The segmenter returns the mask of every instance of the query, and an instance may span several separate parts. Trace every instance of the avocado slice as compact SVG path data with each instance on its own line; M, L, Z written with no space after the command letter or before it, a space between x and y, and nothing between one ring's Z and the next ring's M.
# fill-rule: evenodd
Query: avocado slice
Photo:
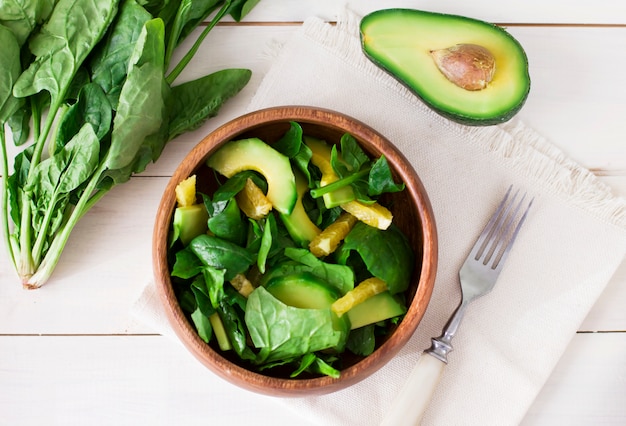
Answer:
M406 86L436 112L452 120L468 125L492 125L508 121L522 108L530 89L527 55L516 39L503 29L495 25L467 17L408 9L387 9L373 12L362 18L360 25L360 34L363 53L374 63ZM491 75L477 86L463 84L462 80L472 72L477 72L489 60ZM461 72L455 70L455 66L465 66ZM457 76L449 76L447 71Z
M391 295L389 291L385 291L369 298L349 310L346 314L350 321L351 329L359 328L371 324L405 314L407 309L404 305L398 298Z
M282 154L260 139L256 138L251 138L227 142L208 158L207 165L221 174L229 178L238 173L245 170L253 170L263 174L268 184L267 197L277 211L284 214L290 214L296 204L297 194L294 174L288 157Z
M195 237L206 232L208 228L208 212L203 204L195 204L190 206L176 207L173 220L174 238L179 238L185 246Z
M347 335L351 327L348 315L339 317L331 310L331 306L340 296L337 289L325 281L309 272L296 272L296 273L280 276L270 279L264 288L277 299L283 303L289 306L302 309L327 309L332 317L333 328ZM334 349L342 350L345 344L345 339Z
M266 286L267 291L279 300L287 305L298 308L309 309L320 309L329 308L340 296L337 290L332 286L309 272L299 272L291 274L280 276L270 279Z
M307 180L302 173L294 170L296 180L297 198L295 206L290 214L279 214L288 232L296 243L301 247L308 247L310 241L318 235L321 231L313 222L308 215L302 202L302 198L309 190Z

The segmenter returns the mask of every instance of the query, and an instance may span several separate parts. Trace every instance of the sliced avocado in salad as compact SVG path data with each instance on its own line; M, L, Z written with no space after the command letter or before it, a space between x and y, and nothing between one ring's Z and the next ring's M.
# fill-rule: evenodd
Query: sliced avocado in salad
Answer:
M402 315L406 314L406 307L398 298L391 295L389 291L385 291L369 298L363 302L356 305L344 315L349 318L352 330L358 328Z
M291 214L285 214L281 213L280 216L287 230L295 242L301 247L307 247L311 240L321 232L319 228L311 219L308 215L302 202L302 199L309 190L308 183L305 177L299 171L294 171L296 181L297 199Z
M174 232L173 239L180 238L181 242L186 245L195 237L206 232L208 228L207 222L208 220L208 214L204 204L193 204L195 205L176 207L174 214L173 224Z
M523 106L530 90L530 80L527 57L520 43L504 29L495 25L468 17L408 9L387 9L373 12L365 16L360 23L360 34L363 51L368 58L407 87L435 111L452 120L469 125L491 125L504 122L512 118Z
M207 161L207 165L226 177L230 177L244 170L253 170L262 174L267 181L268 187L266 195L276 210L284 214L290 214L296 204L297 196L295 177L288 157L282 154L260 139L256 138L250 138L230 142L224 145L211 155Z
M275 297L284 303L293 307L309 309L318 309L329 308L340 296L339 292L333 287L323 280L308 272L300 272L281 276L270 280L266 285L266 289Z

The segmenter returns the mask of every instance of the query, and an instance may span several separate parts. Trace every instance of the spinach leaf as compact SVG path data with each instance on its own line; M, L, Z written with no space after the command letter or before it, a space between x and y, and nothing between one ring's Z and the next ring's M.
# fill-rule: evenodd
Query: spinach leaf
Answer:
M290 128L272 147L281 153L289 158L295 157L300 151L302 143L303 133L302 128L299 123L293 121L288 124L290 124Z
M257 267L261 273L265 273L266 265L267 260L273 243L273 236L276 223L273 215L269 215L264 222L263 232L260 246L257 258Z
M205 343L209 343L213 333L213 330L208 317L203 314L200 308L196 308L196 309L190 316L199 336Z
M301 309L288 306L282 303L262 287L258 287L249 295L245 316L245 320L254 346L262 350L259 356L259 362L269 362L277 360L291 360L308 353L335 347L341 344L346 338L346 333L334 329L332 315L330 309Z
M7 211L7 206L10 198L12 199L10 185L7 179L9 172L6 142L5 134L4 130L6 121L20 108L20 102L12 96L13 84L18 77L21 71L19 60L20 53L20 49L16 39L12 32L5 27L0 25L0 66L0 157L1 163L0 174L2 177L2 185L0 188L0 224L4 237L5 244L12 262L15 266L17 246L14 250L10 235L9 215ZM11 200L11 205L16 206L15 202Z
M234 20L238 22L246 16L261 0L233 0L227 12L229 14L233 17Z
M146 138L160 129L165 109L164 105L163 52L163 41L164 31L163 22L159 19L153 19L146 23L131 57L131 61L127 78L121 90L117 113L114 118L111 139L111 145L105 161L105 167L111 170L124 170L132 165L141 146ZM126 176L116 178L117 182L123 180Z
M202 273L210 301L213 308L217 309L221 301L224 297L224 286L226 270L209 266L203 267Z
M294 248L285 248L284 252L287 257L298 262L307 268L295 268L297 269L306 270L318 277L321 278L339 290L342 295L354 288L355 279L353 269L345 265L334 264L325 262L317 258L308 249Z
M24 44L29 36L36 28L39 25L48 18L55 4L56 0L3 0L0 4L0 24L5 26L13 32L20 46Z
M181 0L175 16L166 30L168 41L166 55L166 63L168 63L174 50L186 37L194 29L209 16L209 14L219 7L220 0Z
M355 252L360 256L370 274L386 282L389 291L393 294L405 291L408 287L414 263L414 256L411 248L406 238L398 228L393 225L386 230L381 230L367 225L362 222L357 222L337 251L337 261L341 264L348 264L350 255Z
M5 27L0 25L0 60L0 126L4 126L7 121L20 107L20 101L13 96L13 84L18 79L21 72L21 68L19 59L20 51L17 41L12 33Z
M376 196L386 192L397 192L402 191L405 187L404 183L398 184L394 182L392 174L385 156L381 155L375 162L370 171L368 177L368 193L372 196Z
M37 34L33 36L29 43L31 52L35 55L36 59L24 72L15 84L14 92L17 97L26 97L44 90L49 92L52 97L52 104L57 105L64 95L79 67L96 44L102 37L117 12L117 2L110 0L59 0L48 20Z
M79 94L78 101L68 109L61 119L57 130L56 141L56 150L62 148L82 127L85 123L89 123L92 127L98 139L102 139L110 130L112 118L112 111L111 106L106 96L101 87L94 83L90 83L83 86Z
M240 358L246 360L253 360L257 357L254 352L247 346L247 333L245 323L245 306L242 310L239 303L241 298L245 299L236 292L232 291L230 286L226 292L229 296L222 299L217 310L229 339L233 348Z
M252 71L245 69L225 69L191 81L172 87L171 104L169 110L169 130L168 139L170 140L181 134L198 128L208 119L216 115L225 101L237 94L249 81Z
M15 146L20 146L26 143L29 137L30 129L31 110L30 109L30 100L24 100L23 104L11 115L7 121L13 137L13 142Z
M201 273L203 268L203 264L201 261L189 247L188 247L176 252L174 266L173 264L171 276L186 279L192 278Z
M117 16L102 42L92 56L90 63L92 81L100 85L106 94L113 109L117 110L120 93L127 75L130 59L144 26L152 17L147 11L133 0L125 0L121 6Z
M346 348L356 355L367 356L373 352L375 348L375 324L370 324L351 331L346 343Z
M254 256L244 248L232 243L213 236L205 235L200 235L191 241L188 247L202 262L206 266L210 266L219 269L227 269L225 279L230 280L237 274L245 272L256 260Z
M212 303L209 294L208 288L206 284L205 279L203 275L198 275L191 284L190 288L194 296L195 302L198 309L202 312L204 316L209 317L216 312L215 308Z
M98 166L100 143L90 124L85 124L77 134L56 154L33 167L23 191L31 201L32 211L32 226L38 233L32 252L34 261L37 262L41 259L42 251L47 248L48 238L58 230L64 218L66 208L69 201L70 192L76 189L89 179Z
M226 201L222 201L217 203L208 203L212 206L213 213L208 220L208 228L214 235L218 237L234 243L241 246L245 241L246 237L246 230L245 221L237 204L234 198ZM207 200L205 198L205 206Z
M348 133L346 133L340 138L341 155L343 162L347 163L349 170L356 172L371 161L362 149L354 137ZM336 156L335 158L333 166L340 166L337 161ZM342 171L342 167L335 170ZM344 177L342 173L340 177Z

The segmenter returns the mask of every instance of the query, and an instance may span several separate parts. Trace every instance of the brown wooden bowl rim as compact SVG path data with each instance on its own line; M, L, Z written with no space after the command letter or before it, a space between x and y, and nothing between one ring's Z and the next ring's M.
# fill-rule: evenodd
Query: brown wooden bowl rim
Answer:
M229 121L204 137L187 155L177 168L167 184L158 208L153 235L153 261L154 277L159 297L169 322L178 337L189 351L208 368L219 376L241 387L260 393L278 396L296 396L329 393L356 383L385 365L409 340L422 318L432 294L438 259L438 241L433 211L422 182L404 155L387 139L369 126L347 115L327 109L304 106L280 106L253 111ZM322 377L309 379L285 379L268 376L248 370L229 361L203 342L190 324L178 303L171 284L167 256L169 228L175 205L174 187L182 180L189 176L221 145L245 132L275 123L290 121L322 125L340 131L347 129L358 140L368 146L369 151L380 154L384 151L389 162L403 179L421 217L423 240L422 268L415 296L397 330L373 353L356 364L341 371L341 378Z

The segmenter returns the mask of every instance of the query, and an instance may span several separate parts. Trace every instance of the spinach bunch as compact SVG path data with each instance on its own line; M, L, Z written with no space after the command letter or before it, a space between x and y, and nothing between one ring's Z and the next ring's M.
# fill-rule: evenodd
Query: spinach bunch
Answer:
M0 194L0 220L9 255L25 288L38 288L50 278L73 228L82 216L115 185L123 183L158 159L166 143L183 133L198 128L205 120L216 115L222 104L241 90L249 82L251 71L243 69L226 69L183 84L175 84L175 80L197 52L204 38L224 16L229 15L238 21L256 5L258 0L5 0L0 5L0 137L2 186ZM176 65L171 63L174 51L199 25L209 20L190 49ZM8 170L6 126L11 130L14 144L22 149L14 159L13 174Z
M172 283L181 307L195 327L200 338L207 343L217 342L224 351L220 338L228 341L233 352L247 367L258 371L281 368L293 377L306 373L339 377L343 353L347 350L358 356L366 356L374 352L377 335L386 333L389 325L400 319L396 318L350 330L349 323L338 321L330 309L300 309L281 302L271 292L271 283L286 277L300 276L323 281L341 296L354 289L357 283L374 276L385 281L390 292L399 296L408 288L414 264L414 253L405 235L394 224L384 231L359 221L347 235L335 253L320 259L291 237L283 221L284 216L272 210L264 219L248 218L238 206L236 196L243 189L247 179L251 179L266 193L267 183L262 175L246 169L222 182L212 195L201 194L208 216L208 233L199 235L186 244L180 240L176 222L172 224L170 246L168 253ZM356 185L368 201L376 201L379 194L403 190L404 185L395 183L389 166L383 156L372 161L350 134L344 134L339 149L334 148L334 157L343 157L341 185ZM308 177L309 189L301 198L310 219L324 228L340 215L341 207L326 208L322 199L311 198L311 193L320 189L321 172L311 161L312 153L303 140L304 136L300 124L292 122L286 133L272 146L290 159L292 168ZM254 289L245 295L237 291L235 282L242 278L251 282ZM218 325L211 320L218 316Z

